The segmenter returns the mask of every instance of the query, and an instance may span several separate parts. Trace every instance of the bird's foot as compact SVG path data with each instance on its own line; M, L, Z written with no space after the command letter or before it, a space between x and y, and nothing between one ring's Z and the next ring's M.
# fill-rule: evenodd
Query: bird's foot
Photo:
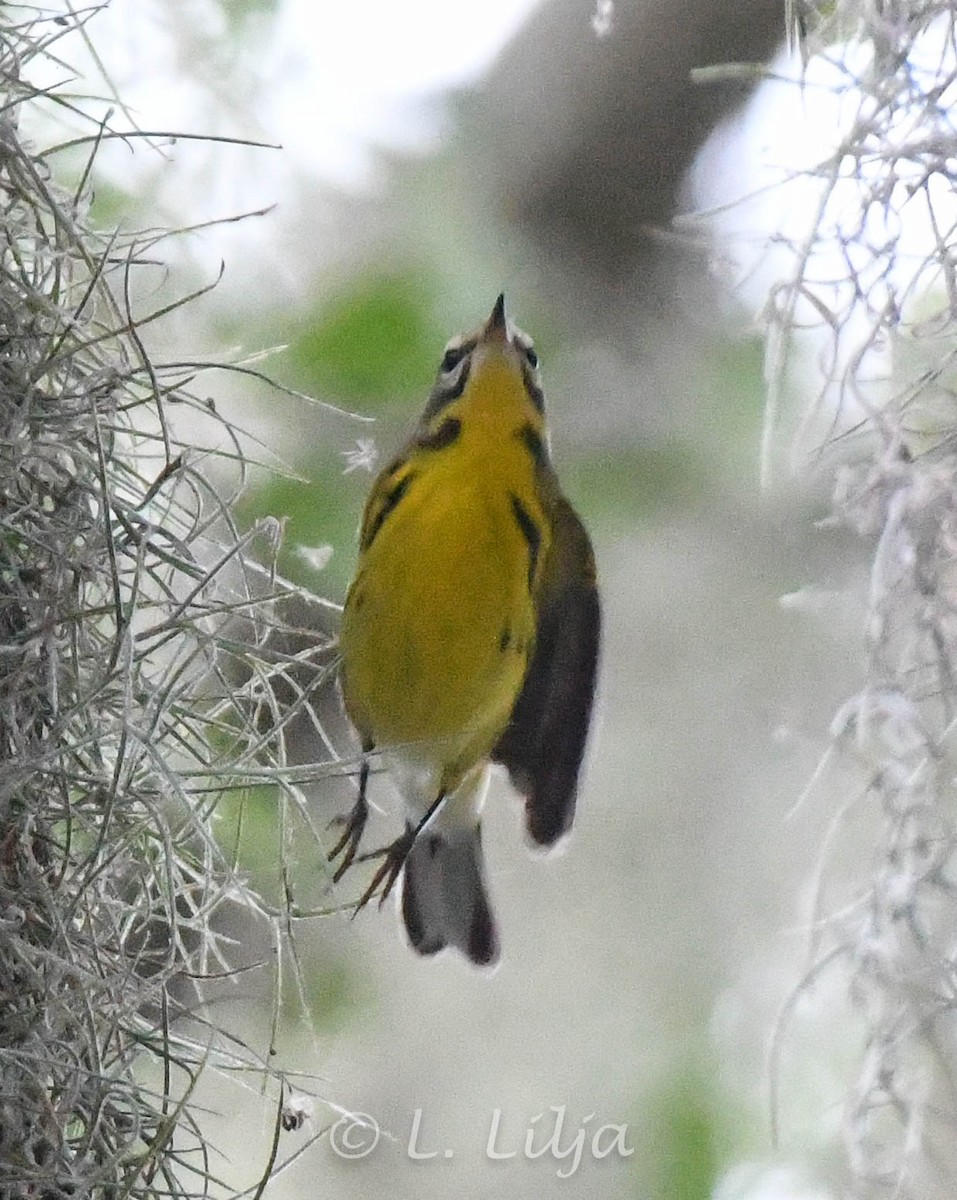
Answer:
M336 868L332 878L337 884L355 860L368 817L368 805L363 794L360 795L349 814L334 817L329 826L341 826L343 831L335 846L328 852L327 859L331 863L342 854L342 859Z
M380 909L391 892L405 863L416 837L416 830L409 825L403 834L389 845L354 857L357 862L367 861L381 857L383 860L356 906L357 913L378 893L378 900Z

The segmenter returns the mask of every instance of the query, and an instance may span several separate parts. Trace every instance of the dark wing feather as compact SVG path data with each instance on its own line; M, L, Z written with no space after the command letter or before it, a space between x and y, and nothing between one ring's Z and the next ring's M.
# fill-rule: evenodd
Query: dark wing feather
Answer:
M549 846L570 828L574 815L578 778L588 730L596 680L601 618L593 552L588 535L570 504L559 493L549 498L552 537L543 570L537 605L536 646L508 726L494 749L491 758L507 767L514 786L525 797L527 827L535 842Z

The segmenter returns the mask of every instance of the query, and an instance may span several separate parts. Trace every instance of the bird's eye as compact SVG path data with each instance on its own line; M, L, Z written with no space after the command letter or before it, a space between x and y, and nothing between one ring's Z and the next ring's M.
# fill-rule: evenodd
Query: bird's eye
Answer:
M461 362L464 357L466 352L463 347L456 347L447 349L442 359L440 368L443 373L447 373L451 371Z
M539 363L539 359L537 354L533 347L528 346L525 351L526 360L533 369L537 368Z

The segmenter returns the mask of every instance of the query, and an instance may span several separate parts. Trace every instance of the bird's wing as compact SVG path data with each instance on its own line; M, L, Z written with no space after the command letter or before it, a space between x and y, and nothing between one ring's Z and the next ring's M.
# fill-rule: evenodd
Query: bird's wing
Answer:
M558 493L549 498L552 533L537 599L536 642L526 677L507 727L494 749L491 758L507 767L513 784L525 798L527 827L534 842L549 846L570 828L574 815L577 783L588 730L596 679L601 617L593 551L587 533L568 501Z

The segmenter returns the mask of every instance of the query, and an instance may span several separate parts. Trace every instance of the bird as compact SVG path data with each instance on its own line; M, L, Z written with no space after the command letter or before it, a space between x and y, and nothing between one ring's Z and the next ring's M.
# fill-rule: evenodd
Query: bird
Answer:
M481 817L491 768L501 764L524 802L526 828L532 844L548 848L571 828L595 693L601 634L601 609L593 547L585 527L562 491L551 461L538 357L531 339L506 316L504 295L499 295L488 319L475 330L448 341L424 410L405 446L377 475L363 512L356 571L344 604L340 637L340 683L344 706L361 742L357 799L350 813L338 818L342 833L329 853L337 883L354 862L382 859L356 911L378 894L380 908L401 875L399 911L412 947L423 956L452 946L477 966L493 966L500 957L499 933L490 903L481 840ZM405 804L405 831L387 847L359 853L369 810L367 794L373 753L385 764Z

